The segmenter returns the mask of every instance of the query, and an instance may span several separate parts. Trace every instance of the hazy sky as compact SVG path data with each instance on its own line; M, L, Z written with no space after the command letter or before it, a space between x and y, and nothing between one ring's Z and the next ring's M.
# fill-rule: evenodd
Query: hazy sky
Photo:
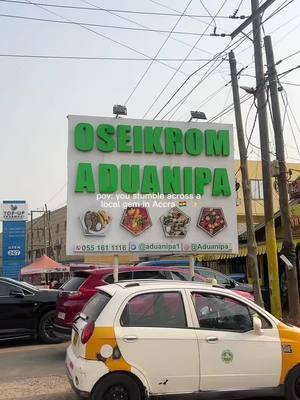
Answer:
M166 40L157 58L183 59L187 57L196 60L185 62L148 114L146 119L152 119L189 74L206 63L202 59L209 59L230 44L230 37L199 37L207 27L206 33L212 33L215 27L210 18L197 18L172 16L146 15L103 11L56 8L48 7L44 9L25 0L25 4L0 1L1 27L0 61L1 99L0 201L10 199L26 199L30 209L42 208L45 202L52 210L66 203L67 114L111 116L113 104L124 103L152 61L70 60L2 57L7 54L97 57L153 58ZM220 58L215 64L211 63L195 74L158 118L162 118L174 105L198 83L210 67L216 70L198 87L171 119L176 120L188 120L189 110L202 109L210 120L224 108L232 103L231 88L225 85L229 80L229 66L227 60L220 64ZM190 2L185 14L208 16L216 14L225 0L157 0L129 0L125 2L109 0L48 0L46 3L82 7L99 7L107 9L175 13L162 6L170 7L182 13ZM282 59L300 50L299 42L300 24L300 3L296 0L264 24L266 34L272 33L276 60ZM179 61L163 61L167 66L155 61L127 104L129 117L141 119L180 65ZM299 86L284 84L290 106L295 115L294 122L290 110L285 119L286 152L291 161L300 161L300 156L295 143L300 136L296 123L300 125L299 106ZM249 65L240 79L240 85L255 86L252 42L247 39L235 50L239 68ZM149 32L98 27L54 23L13 18L5 15L137 28L145 27L158 30L192 32L199 35L172 34L167 41L168 33ZM242 21L222 18L216 20L217 33L233 31ZM278 67L278 72L283 72L300 64L300 53L282 62ZM233 15L241 0L228 0L220 12L221 16ZM283 77L282 82L300 84L300 69ZM251 0L243 0L238 15L249 15ZM289 2L277 0L265 13L264 20L281 5ZM251 129L256 109L252 106L248 120L248 133ZM231 113L215 121L234 123L234 117ZM250 158L258 159L259 151L250 145ZM253 101L249 100L242 106L245 117ZM209 102L202 102L218 89L223 89ZM258 145L258 134L256 129L253 136L253 143ZM291 119L294 137L287 116ZM197 49L192 49L198 40ZM120 41L123 46L112 41Z

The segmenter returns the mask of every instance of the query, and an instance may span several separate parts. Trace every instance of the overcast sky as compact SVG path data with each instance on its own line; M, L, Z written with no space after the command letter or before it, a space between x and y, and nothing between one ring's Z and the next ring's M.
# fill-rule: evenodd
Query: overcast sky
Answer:
M215 15L225 2L218 15L227 16L234 14L241 0L185 0L129 0L125 2L109 0L47 0L47 4L55 4L82 7L99 7L111 10L129 10L159 13L176 13L166 7L191 15L201 15L201 18L123 13L115 11L107 11L42 7L24 0L25 4L0 1L1 25L0 61L1 99L0 201L10 199L25 199L29 204L29 209L41 208L46 202L51 210L66 204L67 164L67 114L111 116L113 104L126 102L129 117L153 119L188 75L203 65L216 54L223 51L230 42L230 37L213 37L201 36L203 32L230 33L243 21L226 18L215 19L216 25L208 15ZM232 103L231 88L225 84L229 81L229 62L219 59L214 63L210 63L193 76L157 118L187 121L190 110L199 109L205 112L208 118L212 118ZM299 42L300 24L300 2L296 0L264 23L265 34L272 34L276 60L282 59L300 50ZM296 162L300 157L296 144L300 137L299 88L289 83L300 85L300 69L282 77L289 105L285 120L286 152L289 160ZM247 66L240 79L240 85L255 86L252 42L246 38L235 51L239 69ZM27 55L141 58L164 58L181 59L190 58L196 61L169 61L155 62L147 61L76 60L2 57L8 54ZM127 30L87 25L66 24L15 18L15 16L95 24L170 31L192 32L197 35ZM278 67L279 74L300 64L300 53L283 61ZM199 85L176 112L167 114L201 79L210 68L212 73ZM251 0L243 0L237 15L249 15ZM264 19L268 18L277 8L289 1L278 0L265 12ZM216 122L234 123L233 112L217 119ZM253 106L248 117L248 134L251 129L256 110ZM245 118L253 102L251 98L242 105ZM250 146L250 157L258 160L259 152L255 146ZM259 146L258 134L255 128L252 143ZM178 68L178 71L163 93L159 95ZM202 102L219 89L221 90L208 102ZM133 90L149 66L148 71L134 92ZM147 114L149 108L157 97L158 99ZM239 35L232 43L244 37ZM273 138L270 148L274 149ZM288 117L293 125L291 130Z

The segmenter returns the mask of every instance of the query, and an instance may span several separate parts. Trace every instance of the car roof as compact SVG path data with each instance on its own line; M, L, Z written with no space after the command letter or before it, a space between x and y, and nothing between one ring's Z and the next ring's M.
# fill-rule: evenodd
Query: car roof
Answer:
M189 260L152 260L150 261L145 261L138 264L136 265L141 266L189 266Z
M161 280L157 279L149 279L145 280L134 280L122 281L103 286L95 288L99 291L104 291L113 296L116 292L123 291L123 289L125 294L137 292L141 290L152 290L161 289L165 290L190 289L194 290L205 289L212 289L219 293L228 294L232 294L232 291L225 289L218 285L214 285L210 283L203 282L166 280L164 279Z
M147 271L151 270L156 271L170 271L187 272L187 268L182 268L175 266L160 266L162 267L157 266L153 266L149 265L145 266L131 266L125 265L127 266L119 266L119 272L141 271ZM106 267L101 267L97 269L90 269L78 271L74 271L74 276L77 276L82 274L91 275L98 275L103 276L105 275L113 272L114 268L113 266L108 266L110 267L104 266Z

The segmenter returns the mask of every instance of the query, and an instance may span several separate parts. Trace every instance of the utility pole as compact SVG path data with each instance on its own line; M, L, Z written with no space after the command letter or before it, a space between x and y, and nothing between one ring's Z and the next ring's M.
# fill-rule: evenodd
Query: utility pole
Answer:
M265 229L268 265L269 279L269 283L271 294L271 308L272 314L278 318L282 317L280 294L277 249L274 216L273 201L272 180L270 170L270 159L269 138L267 114L267 102L265 88L265 80L262 50L261 29L261 14L257 14L253 21L253 36L256 78L256 92L261 148L261 156L263 179L264 205L265 221ZM259 0L251 0L252 10L252 15L256 13L259 7Z
M288 293L289 313L290 322L296 325L300 326L300 306L297 274L296 267L296 256L295 245L293 239L292 229L290 217L287 181L288 172L286 167L282 124L280 106L278 96L277 72L275 66L273 50L271 37L267 35L264 39L268 70L268 76L271 99L274 132L275 136L276 156L279 166L278 186L281 217L281 222L284 240L282 252L292 264L292 268L286 268L287 272Z
M259 275L257 257L257 246L254 229L252 209L252 197L250 183L248 174L247 153L247 149L245 143L241 109L240 102L239 89L237 76L236 61L235 56L233 51L230 51L229 56L229 60L231 72L231 77L235 115L237 133L240 157L240 164L242 179L242 185L246 220L247 234L247 247L248 251L247 260L247 265L253 279L253 283L255 302L262 307L264 306L259 281Z

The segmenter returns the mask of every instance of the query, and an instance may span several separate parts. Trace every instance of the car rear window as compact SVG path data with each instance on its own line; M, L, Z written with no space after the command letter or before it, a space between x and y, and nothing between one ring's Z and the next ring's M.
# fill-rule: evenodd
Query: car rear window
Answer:
M88 322L93 321L95 321L103 310L111 298L112 297L108 294L104 292L99 292L93 296L85 306L82 311L82 312L86 317Z
M89 276L75 276L71 278L68 281L62 285L60 289L61 290L69 292L78 291L78 290L88 277Z

